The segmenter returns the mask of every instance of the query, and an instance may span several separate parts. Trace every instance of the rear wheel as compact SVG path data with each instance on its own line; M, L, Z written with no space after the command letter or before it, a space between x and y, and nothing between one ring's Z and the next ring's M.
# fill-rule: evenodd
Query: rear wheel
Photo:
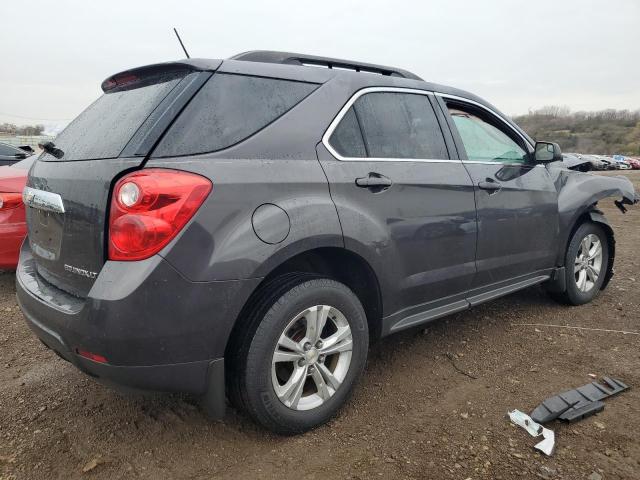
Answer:
M569 304L578 305L588 303L597 296L605 279L609 258L609 248L607 236L601 227L593 223L584 223L577 229L569 243L565 257L566 291L559 294L553 294L554 298Z
M334 415L345 402L363 371L367 357L368 341L367 321L360 301L348 287L334 280L304 276L294 276L278 288L270 288L258 306L254 309L250 323L253 327L240 343L229 380L236 395L232 395L232 401L260 424L277 433L288 434L303 432L324 423Z

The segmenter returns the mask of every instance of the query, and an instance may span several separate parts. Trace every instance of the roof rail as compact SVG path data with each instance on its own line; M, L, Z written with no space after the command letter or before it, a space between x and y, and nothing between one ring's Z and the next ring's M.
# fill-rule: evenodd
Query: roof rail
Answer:
M258 50L254 50L238 54L229 58L234 60L297 65L303 66L322 67L332 69L350 70L359 72L372 73L418 80L423 80L420 77L406 70L373 64L365 63L333 58L285 52Z

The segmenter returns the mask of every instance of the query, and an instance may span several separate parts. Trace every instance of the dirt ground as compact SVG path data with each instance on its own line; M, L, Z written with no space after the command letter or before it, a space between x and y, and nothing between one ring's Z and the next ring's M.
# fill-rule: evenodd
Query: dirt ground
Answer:
M640 478L640 335L514 325L520 323L545 323L640 332L640 206L623 216L608 198L600 205L615 229L617 240L616 274L610 286L591 305L569 308L554 303L537 286L409 332L398 334L372 347L367 370L351 401L331 423L303 436L281 438L262 431L245 418L230 410L224 422L210 423L200 411L194 399L180 396L132 396L119 393L94 382L45 348L28 330L15 300L13 274L0 274L0 479L64 479L175 478L382 479L492 479L533 478L596 479ZM549 459L531 448L537 442L524 431L509 424L504 415L514 407L528 412L547 396L590 382L589 374L613 376L632 386L631 390L606 401L604 412L575 424L551 423L556 433L556 451ZM640 191L640 172L627 173ZM454 365L475 378L460 373Z

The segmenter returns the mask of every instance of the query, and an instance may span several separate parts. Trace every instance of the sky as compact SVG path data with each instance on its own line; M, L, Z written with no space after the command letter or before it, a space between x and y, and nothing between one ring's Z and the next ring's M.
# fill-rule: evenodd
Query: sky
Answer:
M54 130L70 121L101 94L100 83L109 75L132 67L185 57L171 29L177 27L192 57L225 58L243 51L258 49L279 50L336 57L395 66L415 72L426 80L468 90L486 99L511 116L548 105L568 106L571 110L640 109L640 0L481 0L366 1L324 0L320 2L293 1L221 0L200 1L130 0L126 1L32 0L25 2L3 2L0 35L0 121L19 124L41 123Z

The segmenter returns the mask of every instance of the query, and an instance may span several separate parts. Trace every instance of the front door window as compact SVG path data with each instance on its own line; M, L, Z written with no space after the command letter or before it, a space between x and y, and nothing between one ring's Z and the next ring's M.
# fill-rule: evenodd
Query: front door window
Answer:
M508 136L499 129L475 115L451 107L450 112L461 138L467 154L468 160L473 161L507 163L525 163L527 156L527 152Z

